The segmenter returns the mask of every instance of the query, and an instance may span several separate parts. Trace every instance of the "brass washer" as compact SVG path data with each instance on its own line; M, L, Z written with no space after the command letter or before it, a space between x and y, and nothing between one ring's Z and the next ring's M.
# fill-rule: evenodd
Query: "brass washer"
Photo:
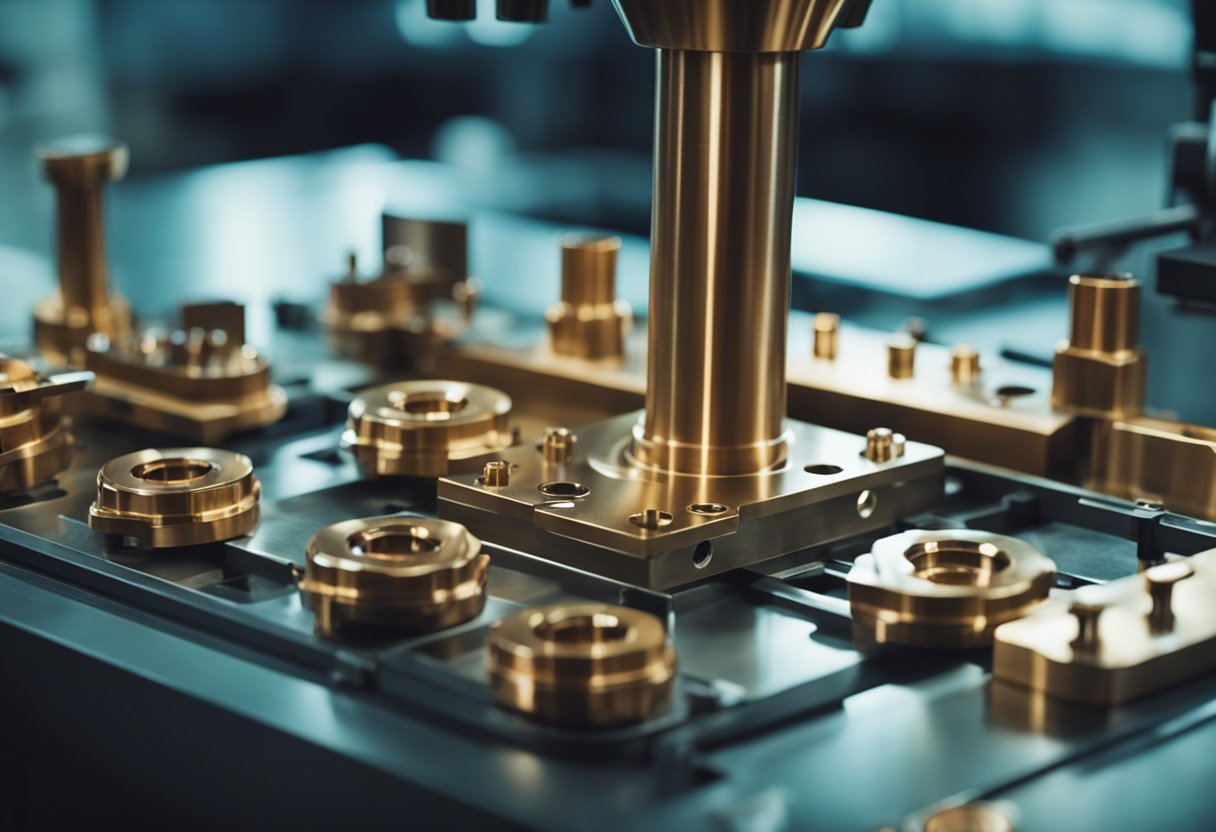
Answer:
M620 606L590 603L530 609L494 624L487 641L487 668L493 689L501 705L546 722L563 725L597 727L638 723L669 704L676 670L676 654L660 619L648 613Z
M258 525L261 488L249 458L241 453L202 447L165 449L147 449L109 460L97 476L97 498L89 510L89 526L96 532L134 538L150 549L196 545L231 539L251 532Z

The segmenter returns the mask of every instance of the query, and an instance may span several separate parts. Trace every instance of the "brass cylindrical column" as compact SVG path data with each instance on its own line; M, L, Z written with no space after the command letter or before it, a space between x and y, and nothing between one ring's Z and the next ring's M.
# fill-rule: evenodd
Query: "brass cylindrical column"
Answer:
M790 248L796 150L799 56L797 52L713 52L660 49L658 53L658 91L653 204L649 331L648 387L644 422L636 428L631 455L644 466L688 474L733 475L755 473L780 463L786 454L783 424L786 408L785 361L790 281Z

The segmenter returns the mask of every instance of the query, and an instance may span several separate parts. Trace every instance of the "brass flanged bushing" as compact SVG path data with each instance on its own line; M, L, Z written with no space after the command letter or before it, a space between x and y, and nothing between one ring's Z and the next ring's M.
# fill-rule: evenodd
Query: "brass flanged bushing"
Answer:
M481 552L481 543L464 526L448 521L401 516L387 516L346 521L323 528L308 542L306 571L299 585L305 605L314 610L316 632L329 635L347 628L365 626L419 634L444 629L475 618L484 609L489 556Z
M84 388L93 379L90 373L71 372L48 377L41 376L28 363L0 355L0 494L17 494L28 491L51 480L56 474L68 467L71 455L72 439L63 417L62 395Z
M676 654L660 619L648 613L626 607L593 603L530 609L495 624L488 635L487 666L493 690L502 705L546 722L572 726L601 727L641 722L669 704L676 668Z
M513 401L505 393L489 387L445 380L426 380L393 383L363 391L350 405L346 429L341 440L342 448L352 453L365 475L434 477L479 470L488 457L514 444L515 440L509 421Z
M848 576L848 592L853 616L855 640L864 645L891 643L940 648L967 648L991 645L993 631L999 624L1028 615L1046 599L1055 579L1055 563L1029 543L1010 537L962 529L935 531L911 531L881 539L874 544L871 553L858 557Z
M245 535L258 525L261 488L249 458L242 454L210 448L147 449L115 458L104 465L97 476L97 497L89 511L89 526L98 533L120 535L151 549L188 546L217 542Z

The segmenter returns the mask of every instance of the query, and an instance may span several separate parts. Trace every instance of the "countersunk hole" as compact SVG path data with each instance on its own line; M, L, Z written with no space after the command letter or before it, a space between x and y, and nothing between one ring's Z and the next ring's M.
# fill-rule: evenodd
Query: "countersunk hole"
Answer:
M428 391L409 393L394 391L390 396L390 402L393 407L405 413L431 421L440 421L449 419L469 407L469 401L465 398L441 391Z
M814 464L803 467L805 472L816 475L833 475L841 473L844 469L840 466L829 464Z
M546 496L564 498L578 498L587 496L590 492L590 488L582 484L574 482L558 481L544 483L538 486L538 491Z
M695 503L687 506L687 511L694 514L703 515L714 515L726 513L729 509L726 505L718 503Z
M1022 385L1005 385L998 388L994 393L998 398L1005 399L1019 398L1033 395L1037 392L1034 388Z
M935 583L984 587L990 586L994 575L1008 568L1011 563L1008 553L991 543L944 539L936 541L929 541L912 546L905 552L905 556L914 566L913 576Z
M188 482L199 479L213 470L213 465L207 461L183 458L167 458L139 464L131 470L132 476L150 482L161 484L175 484Z
M564 617L555 620L542 617L532 627L537 636L544 640L563 644L590 645L624 641L630 633L630 627L620 621L617 616L605 613Z
M877 507L878 499L875 493L868 489L861 492L858 496L856 504L856 509L858 514L861 519L868 519L874 514Z
M398 560L414 555L432 552L440 548L442 541L432 536L427 528L420 526L396 526L390 527L366 529L350 535L346 540L351 554L387 560Z
M697 569L703 569L708 566L712 559L713 553L712 541L703 541L694 548L692 556L693 566Z
M671 524L674 519L671 513L652 508L629 516L629 522L641 528L653 530L665 527Z

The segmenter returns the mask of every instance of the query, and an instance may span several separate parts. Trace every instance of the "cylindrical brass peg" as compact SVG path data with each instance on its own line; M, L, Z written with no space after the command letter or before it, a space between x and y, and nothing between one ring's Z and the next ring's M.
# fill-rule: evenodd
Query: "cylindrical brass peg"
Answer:
M973 384L978 381L981 370L979 353L973 348L968 345L962 344L953 348L951 356L951 372L954 383L962 385Z
M1194 575L1194 568L1191 563L1182 560L1169 562L1150 568L1144 573L1146 589L1149 593L1152 601L1152 607L1148 617L1149 628L1154 633L1165 633L1173 631L1176 619L1173 609L1173 595L1175 584Z
M891 379L907 379L913 377L917 342L910 335L900 334L893 337L887 342L888 374Z
M1069 604L1069 612L1078 619L1078 633L1070 645L1077 654L1093 656L1099 652L1101 645L1099 626L1100 617L1107 605L1104 600L1092 596L1080 589L1074 596L1074 600Z
M820 312L813 317L813 354L815 358L833 360L838 356L838 339L840 323L840 316L834 313Z

